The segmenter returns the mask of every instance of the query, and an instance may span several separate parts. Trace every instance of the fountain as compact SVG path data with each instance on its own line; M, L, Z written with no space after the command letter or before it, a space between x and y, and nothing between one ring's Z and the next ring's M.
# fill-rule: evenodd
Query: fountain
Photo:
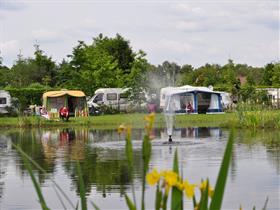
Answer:
M168 137L169 135L168 142L171 143L173 142L172 138L174 122L174 116L175 110L174 99L171 95L167 93L166 95L166 99L164 109L164 114L166 123L167 133Z

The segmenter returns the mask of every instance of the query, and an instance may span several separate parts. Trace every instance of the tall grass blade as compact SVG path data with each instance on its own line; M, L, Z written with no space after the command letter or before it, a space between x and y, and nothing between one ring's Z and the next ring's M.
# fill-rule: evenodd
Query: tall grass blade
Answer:
M171 209L174 210L182 210L183 208L183 192L176 187L172 187L172 191L171 204ZM179 174L179 169L178 158L177 149L176 149L174 157L173 166L173 171L178 174Z
M24 153L21 149L21 148L15 145L15 147L17 150L21 155L23 159L24 165L28 172L31 178L32 182L34 186L40 202L40 204L43 210L49 210L49 208L47 206L42 193L40 186L37 181L32 170L32 168L28 160L23 154Z
M203 210L207 210L208 208L208 200L209 184L209 180L207 179L206 189L203 191L200 205L199 204L200 208L198 209Z
M91 203L95 210L100 210L100 208L95 204L91 201Z
M192 201L193 199L193 207L195 208L197 205L197 203L195 195L194 194Z
M233 146L233 139L234 133L232 129L230 133L230 134L226 147L223 159L221 165L215 188L214 193L210 206L209 210L220 210L221 208L224 192L225 187L228 173L229 168L232 154Z
M165 210L167 209L167 205L168 195L166 194L164 194L163 199L162 209Z
M150 139L148 135L145 135L144 138L142 146L142 156L144 164L143 170L142 185L142 194L141 205L141 209L144 210L145 208L145 192L146 178L146 174L148 169L151 153L151 144Z
M133 149L132 145L131 138L130 134L127 134L125 141L126 140L125 150L126 152L126 156L128 163L129 171L129 175L132 181L131 180L132 191L133 199L135 206L137 206L136 202L136 198L134 185L133 178L133 169L134 171L133 164Z
M157 184L156 195L155 206L155 210L160 210L162 199L162 192L159 188L159 184Z
M20 153L23 157L24 157L31 163L39 170L45 174L47 174L47 172L37 163L29 156L18 146L12 142L12 146L16 148ZM70 199L59 185L51 178L50 179L54 184L60 192L68 202L71 206L74 210L75 208L75 206Z
M86 199L85 190L84 184L83 177L80 166L79 162L77 160L77 169L79 184L79 189L80 193L81 203L82 210L87 210L87 203Z
M266 210L267 208L267 206L269 198L267 197L263 208L262 209L262 210Z
M129 210L136 210L136 209L135 205L131 202L130 198L125 194L125 197L127 205L129 208Z

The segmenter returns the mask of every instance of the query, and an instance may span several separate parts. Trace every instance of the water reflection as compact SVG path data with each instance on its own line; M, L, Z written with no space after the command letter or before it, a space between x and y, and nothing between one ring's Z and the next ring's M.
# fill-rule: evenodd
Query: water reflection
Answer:
M116 191L118 188L122 194L130 182L126 161L122 150L104 150L101 148L95 148L90 146L89 141L96 142L101 142L111 141L118 137L114 131L100 131L84 129L77 130L71 129L60 129L62 130L50 131L46 131L42 132L41 139L43 151L44 151L45 159L48 163L54 163L58 159L62 162L62 166L67 174L71 177L72 183L75 187L77 193L78 192L77 171L77 167L76 160L80 162L81 169L83 173L83 178L86 188L86 192L90 193L92 186L95 186L97 190L101 192L105 198L107 192ZM137 151L135 157L137 160ZM110 157L105 159L104 156Z
M278 130L242 130L242 132L238 132L238 135L236 139L236 143L239 144L244 144L248 145L248 147L252 152L256 149L256 145L264 145L265 147L267 158L276 170L277 173L280 174L280 131Z
M5 185L4 179L7 173L8 160L7 155L8 151L10 148L9 142L10 138L4 135L1 135L0 133L0 204L4 193L4 183Z
M34 168L34 173L38 175L40 183L47 183L51 177L59 178L61 173L65 173L71 184L71 188L78 196L79 188L77 178L77 168L76 161L80 162L87 193L89 196L94 190L103 197L112 196L112 193L120 193L121 196L126 192L130 192L131 177L136 183L140 183L142 176L141 172L143 167L141 151L141 140L145 136L145 131L141 129L133 130L132 135L134 150L134 154L135 169L132 176L129 173L125 157L124 146L125 144L123 136L119 136L116 130L98 130L87 128L74 129L72 128L66 128L62 129L45 129L17 130L1 132L0 139L0 203L5 191L3 186L6 186L5 181L10 180L7 175L8 165L14 164L19 173L17 175L21 177L29 177L23 166L22 160L10 146L9 142L12 141L17 144L28 154L46 170L49 174L44 174ZM218 168L229 131L218 128L187 128L174 129L173 138L175 144L166 146L167 138L166 129L153 129L152 135L154 136L153 145L152 166L161 166L165 168L171 168L166 163L172 163L172 158L175 147L182 151L181 164L187 164L188 168L187 173L192 173L189 169L198 170L202 166L207 168L198 173L203 174L213 169L213 167ZM241 177L247 177L240 173L244 167L244 160L249 160L245 166L249 169L251 165L250 161L259 158L263 160L263 164L269 163L279 176L280 172L280 131L274 131L267 132L259 131L255 131L241 130L236 132L236 136L234 149L230 172L230 184L239 183ZM277 176L271 171L267 171L275 177ZM254 154L262 155L255 158ZM9 158L15 160L9 162ZM243 189L240 185L237 189ZM135 187L140 188L140 185Z

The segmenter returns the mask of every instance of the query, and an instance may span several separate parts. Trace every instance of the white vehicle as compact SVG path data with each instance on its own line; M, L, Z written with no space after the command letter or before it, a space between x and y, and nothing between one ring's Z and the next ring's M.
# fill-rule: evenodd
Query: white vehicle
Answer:
M104 105L109 106L113 108L117 109L121 111L125 111L129 105L128 98L128 93L127 95L128 88L123 89L121 88L100 88L95 91L95 95L91 98L89 99L87 103L89 108L95 108L101 106L99 105Z
M7 114L5 113L9 113L8 112L7 108L12 106L11 100L11 96L10 96L9 92L8 92L4 90L0 90L0 113Z

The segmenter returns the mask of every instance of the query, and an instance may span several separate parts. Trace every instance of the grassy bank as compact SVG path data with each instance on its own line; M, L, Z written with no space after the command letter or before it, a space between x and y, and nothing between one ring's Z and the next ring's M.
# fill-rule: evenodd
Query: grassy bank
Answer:
M248 128L280 128L280 111L245 111L241 112L231 113L204 115L206 114L190 115L177 115L175 118L175 127L189 127L193 126L204 127L225 127ZM0 127L13 127L17 128L24 127L51 127L88 126L103 129L117 128L122 123L133 125L131 126L135 128L143 128L144 124L143 119L146 114L134 113L136 114L120 114L112 115L92 116L85 118L70 118L69 122L57 121L51 121L38 117L4 117L0 118ZM165 127L165 120L163 114L156 114L155 127Z

